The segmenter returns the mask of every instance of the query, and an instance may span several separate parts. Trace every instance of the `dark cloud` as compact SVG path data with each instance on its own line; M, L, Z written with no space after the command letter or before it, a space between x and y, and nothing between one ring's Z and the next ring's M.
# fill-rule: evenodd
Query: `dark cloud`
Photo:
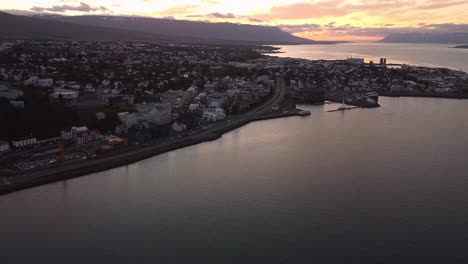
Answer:
M263 20L253 17L238 15L231 13L225 13L213 12L215 13L205 14L193 14L187 15L184 17L191 18L203 18L210 19L208 18L221 19L228 19L226 20L235 19L245 19L251 22L257 23L261 23L264 22Z
M457 24L449 23L445 23L443 24L426 24L422 25L422 28L426 29L442 31L455 32L468 32L468 24Z
M216 13L211 13L206 16L208 17L219 18L230 19L234 19L238 17L235 14L231 13L221 14L223 13L214 12Z
M252 22L255 22L260 23L265 21L255 18L248 18L248 20Z
M300 25L278 25L279 28L283 30L291 33L310 32L322 31L323 29L323 27L321 25L317 24L302 24Z
M331 22L325 25L323 26L326 28L333 28L336 24L336 22Z
M109 11L106 7L102 6L97 7L93 7L81 1L79 6L65 4L63 5L57 5L50 7L40 7L36 6L31 8L30 10L38 12L52 12L63 13L68 11L87 12L102 12Z

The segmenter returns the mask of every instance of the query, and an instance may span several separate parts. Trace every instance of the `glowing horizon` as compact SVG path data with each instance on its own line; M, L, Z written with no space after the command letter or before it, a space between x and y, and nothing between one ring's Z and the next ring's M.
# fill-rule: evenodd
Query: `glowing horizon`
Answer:
M383 1L379 0L261 0L254 1L246 0L177 0L171 1L149 0L103 0L99 1L87 0L16 0L8 2L0 3L0 9L24 12L52 13L66 15L75 15L96 14L162 17L184 20L239 23L276 26L297 36L318 40L374 41L382 38L391 33L397 32L443 30L448 31L452 30L468 32L468 18L459 10L468 10L468 0L418 0L414 1L392 0Z

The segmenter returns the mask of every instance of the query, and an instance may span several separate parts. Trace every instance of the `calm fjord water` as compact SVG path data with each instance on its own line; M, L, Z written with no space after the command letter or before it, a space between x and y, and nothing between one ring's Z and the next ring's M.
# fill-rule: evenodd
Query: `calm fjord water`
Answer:
M0 244L2 259L10 263L94 263L98 262L123 263L284 263L337 263L344 260L370 260L374 263L408 263L418 260L436 263L444 259L451 260L466 259L466 247L468 239L468 123L466 117L468 101L442 99L382 98L382 107L378 109L359 109L343 113L326 113L325 110L336 106L303 106L313 114L307 118L296 117L253 123L225 135L219 140L167 153L132 165L19 192L0 197Z
M468 124L468 100L416 98L382 98L379 109L358 109L342 113L326 113L337 105L315 106L300 106L312 112L309 118L294 117L253 123L224 135L221 139L174 151L128 166L14 193L0 197L0 263L357 263L449 263L466 263L468 259Z
M413 44L373 43L348 43L350 44L326 45L301 45L279 46L284 53L279 54L276 56L310 59L318 59L331 60L344 59L347 57L356 57L365 58L366 62L373 61L378 64L380 57L386 57L389 63L400 63L432 67L443 67L468 72L468 49L458 49L450 48L458 45L455 44Z

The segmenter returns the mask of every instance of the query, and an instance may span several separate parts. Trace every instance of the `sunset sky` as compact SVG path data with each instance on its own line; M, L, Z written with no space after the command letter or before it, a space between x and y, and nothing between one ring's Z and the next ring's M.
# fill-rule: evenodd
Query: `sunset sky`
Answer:
M368 41L378 40L390 33L397 32L420 31L468 31L468 18L465 13L468 8L468 0L418 0L414 1L400 0L346 0L342 1L336 0L174 0L170 1L158 0L102 0L98 1L86 0L15 0L0 2L0 9L26 12L53 13L68 15L103 14L160 17L188 20L241 23L278 26L284 30L299 36L319 40L335 40Z

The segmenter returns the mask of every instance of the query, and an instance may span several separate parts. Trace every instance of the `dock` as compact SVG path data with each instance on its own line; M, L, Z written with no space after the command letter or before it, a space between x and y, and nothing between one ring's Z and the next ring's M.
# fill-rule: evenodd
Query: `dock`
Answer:
M361 107L355 106L352 107L341 107L337 109L333 110L329 110L326 112L334 112L345 111L354 109L359 108Z

